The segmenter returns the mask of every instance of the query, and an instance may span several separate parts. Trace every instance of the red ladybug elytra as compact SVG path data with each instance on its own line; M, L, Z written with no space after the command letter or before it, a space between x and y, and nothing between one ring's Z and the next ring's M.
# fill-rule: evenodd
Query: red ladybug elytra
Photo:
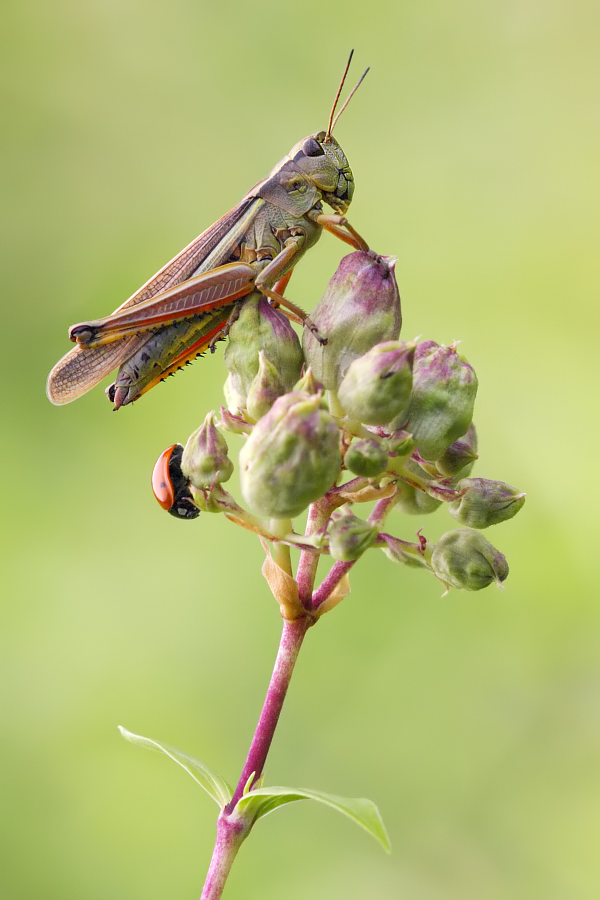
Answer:
M194 505L188 482L181 470L181 461L184 447L180 444L174 444L161 453L154 467L152 478L152 488L155 496L161 507L178 519L193 519L199 515L200 510Z

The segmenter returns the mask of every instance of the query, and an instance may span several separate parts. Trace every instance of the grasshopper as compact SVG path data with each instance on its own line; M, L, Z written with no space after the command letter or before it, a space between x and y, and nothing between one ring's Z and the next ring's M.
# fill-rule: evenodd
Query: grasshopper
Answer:
M352 58L351 52L331 110L327 131L311 134L296 144L263 181L254 186L238 204L193 241L108 317L71 326L68 337L77 345L52 368L47 384L47 395L54 405L64 405L83 395L119 366L115 382L105 391L116 409L129 403L206 350L214 350L215 342L226 335L239 310L239 302L255 290L263 293L273 305L279 305L289 318L311 329L322 343L327 343L306 314L282 295L295 265L325 229L356 249L368 250L368 246L345 218L354 190L353 175L344 152L332 134L337 121L369 70L360 78L335 118L336 108ZM323 213L324 201L334 213Z

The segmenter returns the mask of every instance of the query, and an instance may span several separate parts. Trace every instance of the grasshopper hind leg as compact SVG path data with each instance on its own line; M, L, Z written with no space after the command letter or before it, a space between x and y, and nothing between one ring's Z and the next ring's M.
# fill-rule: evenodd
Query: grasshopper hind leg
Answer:
M201 320L198 319L170 326L152 335L137 352L121 366L114 383L107 388L106 393L115 410L136 400L143 394L210 348L211 342L217 339L230 314L230 308L226 307Z

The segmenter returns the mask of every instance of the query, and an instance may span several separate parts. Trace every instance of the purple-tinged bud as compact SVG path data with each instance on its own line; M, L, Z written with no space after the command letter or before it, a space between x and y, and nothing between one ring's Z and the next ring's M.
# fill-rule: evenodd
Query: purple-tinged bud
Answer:
M380 442L374 439L365 438L354 440L346 452L344 460L346 467L356 475L368 478L375 478L385 472L388 466L388 454Z
M410 543L397 538L389 534L381 533L379 536L379 541L385 554L391 561L399 563L415 568L427 568L428 566L425 556L418 544Z
M436 511L442 503L442 501L434 498L424 491L415 488L412 484L402 483L398 500L395 505L395 508L408 515L424 515L432 513Z
M413 371L413 393L407 419L403 426L414 435L415 445L423 458L432 461L440 458L446 449L466 432L472 420L474 403L477 390L477 380L474 370L456 351L453 346L447 347L429 341L418 344L415 353Z
M383 426L397 417L404 417L410 404L412 385L412 370L415 345L396 341L389 341L378 344L362 356L353 361L339 387L339 400L344 410L350 418L370 426Z
M325 386L316 380L311 367L309 366L306 371L293 388L294 391L304 392L310 394L315 394L323 391Z
M275 367L266 357L263 351L259 351L259 370L251 385L248 393L246 406L249 416L256 422L270 410L275 400L286 392L286 388Z
M249 434L253 427L252 423L247 422L243 416L235 415L224 407L220 407L221 418L218 422L219 429L235 434Z
M400 298L394 272L394 262L369 251L355 251L342 259L323 296L311 316L321 336L327 339L327 345L320 344L309 329L304 329L303 346L306 360L313 370L315 376L328 390L337 390L351 363L381 341L398 340L401 324Z
M461 440L457 440L452 443L435 463L438 470L444 476L449 477L466 476L471 469L478 456L477 454L469 444Z
M206 417L204 423L190 436L184 449L181 464L181 470L184 475L195 488L199 489L227 481L233 472L233 465L227 454L228 446L224 438L215 427L214 418L214 412L209 412Z
M463 477L468 477L477 459L478 440L475 426L472 421L467 432L451 445L447 449L435 463L437 469L442 475L456 479Z
M335 421L323 407L322 396L293 392L278 398L269 412L259 420L239 455L242 494L250 507L258 514L272 518L291 518L299 514L313 501L324 495L337 479L341 468L340 431Z
M373 543L377 536L377 527L354 515L348 507L343 507L332 515L332 519L329 528L329 548L331 556L337 561L353 561L358 559Z
M515 516L525 503L525 494L502 482L479 478L464 478L456 486L457 490L465 492L462 497L449 505L449 510L452 516L462 524L471 528L482 529L507 520Z
M472 591L480 590L493 582L500 584L506 579L509 571L505 557L477 531L469 529L460 529L443 534L434 548L431 559L431 565L437 577L449 586Z
M237 394L243 398L242 408L246 406L246 401L252 382L258 373L259 365L259 351L263 351L266 357L275 367L286 389L290 391L300 376L303 358L298 336L283 313L271 306L266 297L255 291L248 298L241 302L239 316L231 327L228 344L224 354L224 361L231 375L231 385Z

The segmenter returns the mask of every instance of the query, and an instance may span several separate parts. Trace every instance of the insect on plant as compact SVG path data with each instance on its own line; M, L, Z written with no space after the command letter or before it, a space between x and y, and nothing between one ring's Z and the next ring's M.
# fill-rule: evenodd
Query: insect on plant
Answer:
M327 342L304 312L283 296L295 265L325 229L360 251L369 247L344 217L354 192L354 178L344 152L333 135L334 126L369 70L362 75L336 116L336 109L352 57L351 51L331 111L327 130L312 134L297 143L264 180L255 185L238 204L179 253L110 316L72 326L68 335L77 346L64 356L50 372L46 394L54 405L63 405L79 398L119 366L115 382L105 391L116 409L134 401L149 389L225 337L239 312L239 300L258 290L273 304L281 306L287 317L311 329L321 343ZM323 202L334 212L324 213Z
M200 900L219 900L239 848L260 818L284 805L309 798L347 815L389 849L389 839L377 806L365 797L342 797L317 790L264 784L265 765L296 661L307 632L350 592L350 572L365 554L380 550L395 564L428 571L446 587L474 591L505 582L509 568L504 556L479 531L513 517L524 504L525 494L502 482L468 477L478 456L473 414L478 381L475 372L455 348L427 341L400 342L401 311L394 259L372 252L346 218L355 184L348 160L333 134L336 123L365 76L365 72L335 115L351 59L350 55L331 110L327 129L306 137L224 217L212 225L109 317L72 326L69 337L77 345L53 368L48 381L48 397L58 406L78 398L118 366L118 376L107 392L116 409L131 402L231 332L225 360L229 375L219 420L212 410L184 444L172 444L158 457L151 482L158 503L176 519L195 519L201 511L219 514L260 538L266 556L261 570L278 605L283 633L260 717L235 789L207 764L160 742L121 728L122 736L139 745L159 750L181 765L219 806L216 841ZM342 260L310 318L283 295L295 265L325 229L354 248ZM418 529L415 541L397 536L391 512L422 516L444 505L463 527L446 532L435 544ZM237 463L242 504L225 487L236 467L230 458L225 433L244 437ZM271 304L306 328L301 345L295 330ZM320 560L328 555L334 563L317 583ZM360 503L374 504L366 519L353 512ZM366 596L363 607L367 616L373 613L372 596ZM304 534L292 521L306 512ZM227 558L236 558L233 543Z

